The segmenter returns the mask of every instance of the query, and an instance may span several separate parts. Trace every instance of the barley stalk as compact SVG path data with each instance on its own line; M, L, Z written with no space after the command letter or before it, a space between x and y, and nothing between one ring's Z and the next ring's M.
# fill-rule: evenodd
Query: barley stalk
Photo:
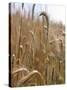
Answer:
M19 59L20 57L20 48L21 42L22 30L22 16L20 16L20 26L19 30L20 28L19 32L20 32L19 38L18 49L18 55L17 55ZM22 9L23 11L24 4L23 2L22 5ZM19 63L20 65L20 60Z
M35 76L36 79L38 77L39 79L38 80L40 80L40 84L42 84L43 85L44 84L44 80L41 74L38 71L35 70L29 73L28 75L21 79L21 80L19 80L19 82L17 83L17 86L20 86L21 84L23 85L23 84L27 83L27 82L30 78L32 78L34 75L37 75ZM37 77L36 76L37 76Z
M22 3L22 11L24 7L24 3Z
M34 65L34 61L35 51L35 36L33 31L29 31L29 32L31 35L33 40L32 41L31 48L32 46L33 56L33 63Z
M47 40L48 42L48 38L49 26L49 20L48 16L46 12L42 12L41 11L40 16L43 16L43 25L44 25L44 16L45 16L47 24L47 28L46 26L47 32ZM44 27L44 26L43 26L43 27Z
M32 9L32 20L34 20L34 13L35 5L37 4L33 4Z
M21 68L17 69L13 71L12 72L11 74L13 75L20 72L24 72L22 71L29 73L29 70L26 68Z

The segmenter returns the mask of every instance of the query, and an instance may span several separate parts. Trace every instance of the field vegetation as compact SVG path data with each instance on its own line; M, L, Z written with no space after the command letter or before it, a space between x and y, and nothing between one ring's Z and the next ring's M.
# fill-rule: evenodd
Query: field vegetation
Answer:
M29 12L27 17L26 12L21 14L20 11L15 11L17 12L13 14L11 13L11 46L11 65L11 85L12 87L19 86L29 86L44 85L61 84L63 84L65 81L65 26L61 23L63 22L58 22L52 21L49 19L49 15L47 15L48 19L47 21L47 19L44 15L40 15L38 18L34 19L34 13L35 5L33 5L32 12L32 16L30 16L30 12ZM42 17L42 20L40 20L40 17ZM22 6L22 10L24 9ZM49 23L49 28L48 26ZM9 31L10 33L10 30Z

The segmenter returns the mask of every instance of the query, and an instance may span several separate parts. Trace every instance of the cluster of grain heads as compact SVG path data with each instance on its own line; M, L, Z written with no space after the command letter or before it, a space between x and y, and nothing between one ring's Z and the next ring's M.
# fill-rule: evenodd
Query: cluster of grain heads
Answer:
M45 81L44 83L44 79L41 74L41 73L35 70L34 70L20 80L19 81L17 84L17 86L23 86L27 84L25 83L29 84L27 82L32 78L34 77L32 76L36 76L33 78L37 79L37 83L36 81L37 85L44 85ZM35 82L34 83L35 85Z
M20 80L22 79L20 78L24 78L29 72L30 71L26 68L19 68L17 69L12 71L11 76L12 74L12 86L17 86L17 82Z
M42 26L41 23L42 22L34 21L34 14L35 4L33 4L32 11L32 20L29 19L30 17L30 12L29 10L28 20L26 18L27 14L25 11L25 19L22 14L22 17L20 13L20 15L17 15L21 18L18 18L19 20L19 24L18 24L13 23L15 27L14 38L13 43L17 45L12 46L12 52L14 53L12 57L11 58L12 62L11 63L12 70L16 69L12 73L12 75L14 86L21 86L32 85L32 83L35 85L45 84L49 84L49 78L51 84L59 82L60 80L63 81L62 78L63 80L63 75L61 71L61 70L64 66L62 65L65 63L60 63L59 59L56 54L57 53L53 53L57 50L57 48L55 49L56 42L60 42L59 41L61 42L57 44L61 46L57 46L63 51L62 48L63 50L63 44L62 46L63 41L59 39L55 39L48 42L48 36L49 26L49 22L48 18L49 20L47 13L43 12L41 12L39 17L42 16L43 16L43 21L42 25L43 24ZM18 17L16 17L14 21L14 22L18 22L17 18ZM22 3L22 10L24 9L23 6L24 8L24 3ZM50 53L51 52L54 54L49 55ZM17 24L18 26L19 30L17 29ZM59 77L58 73L61 74ZM48 47L51 45L53 47ZM22 68L23 66L24 65L25 68ZM45 21L46 18L46 23ZM37 26L39 25L40 27ZM15 50L16 47L16 52ZM54 65L55 67L52 66ZM64 72L63 69L62 71ZM35 29L35 33L34 31ZM16 38L17 36L17 40ZM44 75L44 79L43 77ZM44 30L41 30L42 29Z

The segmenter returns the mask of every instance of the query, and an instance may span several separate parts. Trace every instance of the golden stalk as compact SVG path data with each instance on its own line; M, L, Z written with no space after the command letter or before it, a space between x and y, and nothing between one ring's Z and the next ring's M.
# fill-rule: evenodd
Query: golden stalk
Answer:
M37 4L33 4L32 9L32 20L34 20L34 13L35 5Z
M24 72L22 71L29 73L29 70L26 68L19 68L19 69L12 71L11 75L12 74L13 75L20 72Z
M38 81L40 81L39 84L42 85L45 83L44 80L44 79L40 72L39 72L35 70L31 72L26 76L20 80L18 81L17 86L20 86L22 83L22 85L26 83L27 83L27 81L35 75L36 80L38 76Z

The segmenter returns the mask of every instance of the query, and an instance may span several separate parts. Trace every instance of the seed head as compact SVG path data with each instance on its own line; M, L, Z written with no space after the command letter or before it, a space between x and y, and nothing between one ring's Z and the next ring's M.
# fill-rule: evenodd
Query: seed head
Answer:
M14 57L15 57L15 54L11 55Z
M23 45L20 45L21 50L23 47Z

